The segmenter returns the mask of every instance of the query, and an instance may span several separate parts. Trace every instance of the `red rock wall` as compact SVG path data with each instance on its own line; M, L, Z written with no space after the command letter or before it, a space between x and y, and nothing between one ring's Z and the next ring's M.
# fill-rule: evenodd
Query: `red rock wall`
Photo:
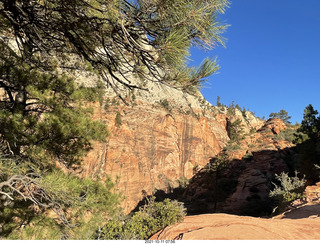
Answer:
M100 119L106 123L110 132L110 135L105 143L95 143L93 150L89 152L83 163L83 176L106 178L108 174L116 183L116 187L126 198L124 202L124 210L131 211L142 198L144 193L150 194L157 189L166 189L170 186L176 186L178 179L182 177L191 178L193 175L193 170L196 165L203 166L209 162L209 158L214 156L219 153L228 140L227 132L222 124L213 119L201 116L197 116L175 112L170 112L160 106L152 106L144 104L133 106L118 106L107 111L95 104L95 117ZM115 117L118 111L121 115L121 125L117 125Z

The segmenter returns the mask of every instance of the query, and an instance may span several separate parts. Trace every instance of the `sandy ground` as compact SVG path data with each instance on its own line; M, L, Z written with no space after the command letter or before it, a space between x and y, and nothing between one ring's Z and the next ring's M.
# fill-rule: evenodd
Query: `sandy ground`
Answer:
M168 227L154 235L151 239L156 240L176 240L180 239L185 240L309 240L320 239L320 205L306 205L299 208L291 210L281 215L269 219L225 214L207 214L185 217L184 221L173 226Z

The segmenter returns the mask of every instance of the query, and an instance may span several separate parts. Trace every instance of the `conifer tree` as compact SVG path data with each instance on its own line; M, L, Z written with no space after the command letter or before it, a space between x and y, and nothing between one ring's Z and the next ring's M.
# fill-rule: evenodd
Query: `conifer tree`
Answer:
M278 118L282 120L283 120L283 122L287 124L291 124L291 122L289 121L291 118L291 116L289 116L287 111L282 109L283 110L281 110L277 113L270 113L269 118Z
M172 86L185 88L198 85L201 80L218 69L216 62L208 59L198 68L188 68L185 63L189 48L193 45L207 49L224 43L221 33L225 30L226 26L218 21L217 13L223 13L228 4L228 0L211 0L207 1L187 0L168 1L164 0L141 0L135 1L121 0L109 1L87 0L38 0L34 1L18 0L0 0L0 9L1 35L11 36L15 38L22 57L29 63L36 63L42 66L46 65L47 59L54 55L61 60L65 60L65 54L73 54L88 62L100 75L106 83L117 91L117 86L121 84L131 89L138 86L126 78L128 71L135 73L142 77L166 83ZM42 58L35 61L30 58L39 53ZM69 65L71 69L76 69L78 65Z
M320 117L317 110L316 111L310 103L304 110L303 119L301 123L301 127L297 131L305 134L308 135L309 138L313 140L317 140L319 138L320 130Z
M90 88L81 87L75 83L73 78L57 69L53 58L51 66L44 69L37 67L33 63L28 64L10 45L10 40L1 40L0 45L0 83L2 90L0 101L0 212L0 236L12 238L29 238L33 236L25 236L17 231L17 227L24 223L36 224L38 228L48 226L57 232L45 234L48 229L41 236L37 229L27 227L24 233L32 233L42 239L59 238L77 238L76 231L84 228L84 221L80 217L85 211L90 211L95 222L85 233L93 235L97 225L102 222L108 213L116 212L117 206L117 196L110 191L110 183L108 179L104 184L88 180L82 180L71 174L62 173L60 169L63 168L67 171L77 168L82 156L90 149L92 140L104 140L108 133L105 125L98 121L91 120L92 111L87 107L83 107L84 103L97 101L101 99L102 91L98 82L96 87ZM57 220L46 218L43 214L47 210L54 211Z

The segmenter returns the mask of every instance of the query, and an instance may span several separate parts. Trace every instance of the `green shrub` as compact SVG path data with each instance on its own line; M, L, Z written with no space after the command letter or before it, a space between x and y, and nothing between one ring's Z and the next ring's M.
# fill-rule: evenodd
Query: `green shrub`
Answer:
M97 239L101 239L101 237L103 237L103 239L121 239L123 231L123 225L121 221L117 219L114 219L107 221L102 230L102 236L101 235L101 230L97 237Z
M279 185L272 183L275 187L271 192L270 190L269 196L275 199L278 205L277 208L281 211L292 202L297 199L301 198L304 195L302 195L306 181L303 177L303 179L298 178L297 173L296 171L294 177L289 177L287 173L282 172L280 175L275 175L276 180L279 181Z
M54 170L40 179L40 185L47 193L52 200L57 206L52 206L51 210L62 217L63 221L56 217L49 217L48 212L42 211L40 214L30 210L25 206L19 207L18 202L14 202L13 207L4 209L0 206L0 226L2 226L2 230L0 234L8 239L39 239L43 240L60 239L80 239L84 240L93 238L98 227L102 225L107 217L112 217L116 215L120 212L119 201L119 196L111 192L114 185L109 178L103 184L86 178L82 179L70 174L65 174L58 170ZM2 210L6 211L6 217L1 214ZM63 209L56 209L58 205L63 207ZM10 226L14 223L18 226ZM24 228L19 227L24 224ZM61 211L64 210L66 214ZM23 200L20 205L24 202ZM16 219L16 221L11 220Z
M160 105L164 108L170 112L171 112L171 106L168 100L166 99L161 99L159 102Z
M223 149L228 152L229 151L235 151L241 149L241 146L238 144L230 143Z
M183 176L184 177L180 177L177 181L179 185L180 188L186 188L189 183L189 179ZM199 166L197 165L192 169L195 171L197 170Z
M142 207L130 218L122 222L118 220L109 220L106 225L102 228L98 234L98 239L112 240L119 239L146 239L161 229L165 228L165 227L176 223L182 221L185 215L185 209L182 204L176 201L171 201L170 199L166 199L162 202L155 202L155 197L151 197L153 198L148 199L148 203Z
M273 135L272 139L287 141L293 143L295 141L296 137L296 130L292 129L287 129L282 131L277 135Z
M122 125L122 121L120 112L118 111L116 114L115 120L116 126L121 126Z
M251 159L253 156L254 155L250 152L249 152L243 156L243 159Z

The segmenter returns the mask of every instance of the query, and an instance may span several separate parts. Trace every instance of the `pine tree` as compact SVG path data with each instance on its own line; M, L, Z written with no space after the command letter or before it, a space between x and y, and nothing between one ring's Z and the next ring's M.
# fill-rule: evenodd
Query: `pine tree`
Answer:
M319 179L319 173L317 170L316 165L318 164L320 157L320 121L320 117L317 110L316 111L310 103L304 110L303 119L300 127L299 127L295 136L296 137L294 142L297 144L297 149L299 157L297 158L296 167L301 173L305 175L308 182L308 184L315 184Z
M76 238L80 236L75 232L84 227L84 222L79 216L88 211L92 212L91 227L82 233L84 235L91 233L93 235L99 223L101 224L105 217L116 212L118 202L117 196L110 191L110 184L109 180L103 185L97 182L86 180L82 180L71 174L62 173L59 168L70 170L78 166L81 159L90 148L92 140L104 140L108 133L105 125L98 121L91 120L92 110L82 105L89 102L99 101L103 91L97 82L97 87L87 88L77 85L72 77L60 72L54 65L49 70L49 66L44 70L28 63L11 48L9 41L0 43L0 81L3 93L0 99L0 193L0 214L1 236L12 238L32 238L32 236L23 236L27 233L32 233L41 239L60 238ZM27 227L22 233L17 230L18 226L26 222L36 224L37 228ZM45 212L52 211L56 214L56 219L47 218ZM49 233L51 227L53 232ZM60 166L56 166L57 161Z
M60 63L66 58L66 53L79 57L89 63L92 67L108 85L116 89L121 84L132 89L138 86L127 79L128 70L142 77L162 82L185 89L192 86L198 86L200 81L218 69L215 61L206 59L199 68L188 68L185 61L189 53L189 49L192 45L208 49L225 42L221 35L227 26L218 22L218 14L223 13L228 4L228 0L211 0L207 1L187 0L166 1L150 0L127 1L123 0L109 1L87 0L47 0L43 1L9 0L1 0L0 5L0 27L1 35L14 37L22 56L27 62L45 66L53 55L59 58ZM74 69L79 67L64 62L62 66ZM35 55L41 55L36 60L32 59Z
M241 140L243 136L243 127L240 119L236 119L234 122L228 121L227 127L228 129L228 135L231 141L234 142L239 142L239 140Z
M305 109L304 111L303 118L300 128L299 127L298 132L304 133L304 134L308 135L309 138L315 140L319 137L320 131L320 117L317 110L316 111L310 103Z
M291 122L289 121L291 118L291 116L289 116L287 111L282 109L283 110L281 110L277 113L270 113L269 118L278 118L282 120L283 120L283 122L287 124L291 124Z

